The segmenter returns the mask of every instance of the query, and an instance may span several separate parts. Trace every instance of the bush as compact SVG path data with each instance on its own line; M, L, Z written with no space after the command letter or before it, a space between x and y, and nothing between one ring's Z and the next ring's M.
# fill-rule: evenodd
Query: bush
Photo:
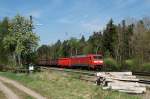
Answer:
M141 70L141 71L148 72L150 72L150 63L144 63L143 65L142 63Z
M137 61L134 59L127 59L129 60L125 60L124 68L123 69L134 71L137 71L139 68Z
M119 70L120 68L120 67L117 63L117 61L112 58L105 58L104 61L105 66L105 70L110 71L114 70L112 71L116 70Z

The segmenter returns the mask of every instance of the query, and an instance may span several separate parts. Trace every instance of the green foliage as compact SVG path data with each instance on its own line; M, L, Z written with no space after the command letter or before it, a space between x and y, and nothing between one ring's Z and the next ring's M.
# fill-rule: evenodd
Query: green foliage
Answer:
M68 43L68 44L70 47L70 56L73 56L78 54L79 42L78 44L79 41L75 38L71 38Z
M117 38L116 40L117 36L116 26L114 24L112 18L108 23L105 30L103 32L103 50L104 52L108 50L109 51L111 56L114 57L115 57L115 47Z
M36 46L37 46L38 42L36 42L40 39L35 35L36 34L32 32L31 22L27 19L26 19L23 17L19 15L17 15L13 20L12 18L11 27L9 29L10 33L9 37L10 36L13 38L9 40L11 41L12 40L14 44L13 47L14 45L15 49L14 52L18 54L24 53L28 53L33 51ZM5 45L7 45L6 43ZM9 44L8 45L9 47Z
M114 59L112 58L105 58L104 61L105 66L104 69L110 71L119 70L120 69L120 65L116 63L118 62Z
M83 53L86 54L92 53L92 48L93 48L92 44L90 44L86 45L83 49Z
M33 53L35 51L38 44L39 38L32 30L33 28L32 20L30 20L26 18L19 15L16 16L10 20L7 19L9 18L4 18L4 19L1 24L1 21L0 24L0 35L2 35L0 39L0 61L2 61L3 64L11 64L18 65L16 64L22 65L22 62L27 62L26 59L27 59L26 57L30 55L31 58L33 54L30 53ZM5 60L7 60L7 62L4 62L3 59L1 59L1 57L5 57ZM1 54L1 52L3 53L5 54Z
M137 71L139 69L138 64L136 59L127 59L129 60L125 60L125 65L124 63L123 69L134 71L136 67Z
M88 44L90 48L89 54L90 53L95 53L96 54L101 52L102 50L102 33L100 32L93 32L93 35L90 36L87 42L88 42Z
M105 51L104 55L106 58L111 56L109 51L107 51L109 50Z
M150 72L150 63L144 63L143 65L142 63L141 70L141 71L148 72Z
M4 47L3 40L5 36L9 34L9 30L8 30L10 23L9 24L9 20L6 16L1 22L0 20L0 64L6 64L8 61L8 55L7 50L4 49Z

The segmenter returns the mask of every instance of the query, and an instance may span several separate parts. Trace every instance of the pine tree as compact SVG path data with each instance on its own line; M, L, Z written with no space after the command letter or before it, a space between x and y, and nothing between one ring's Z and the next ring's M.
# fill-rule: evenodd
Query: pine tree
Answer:
M110 51L110 55L113 57L115 57L115 47L117 36L116 27L113 23L113 22L112 18L108 23L105 30L103 32L103 51L106 52L108 51L109 53Z

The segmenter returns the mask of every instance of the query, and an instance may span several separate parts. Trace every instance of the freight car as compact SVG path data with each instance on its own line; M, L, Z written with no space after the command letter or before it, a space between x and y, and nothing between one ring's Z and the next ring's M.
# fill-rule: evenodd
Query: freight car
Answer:
M43 66L57 66L58 62L58 60L56 59L39 59L36 63L36 65Z
M39 60L38 64L40 65L49 66L47 65L51 66L55 66L54 65L58 67L69 68L80 68L78 67L83 68L97 69L101 69L102 68L104 63L103 64L103 60L102 55L98 54L89 54L87 55L82 55L74 56L67 58L59 58L56 60Z

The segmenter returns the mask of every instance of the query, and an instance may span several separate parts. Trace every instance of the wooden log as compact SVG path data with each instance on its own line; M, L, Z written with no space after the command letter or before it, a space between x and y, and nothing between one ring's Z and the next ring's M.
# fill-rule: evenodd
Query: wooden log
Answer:
M118 90L119 91L131 93L131 92L134 93L142 93L146 92L146 88L141 85L142 84L131 82L125 82L115 81L117 82L112 82L108 83L108 86L106 86L113 90Z
M101 77L103 78L107 81L109 81L107 82L116 80L120 81L124 81L135 82L139 81L139 79L133 78L134 79L128 78L121 78L109 77ZM99 79L98 77L97 79Z
M118 76L123 75L127 76L127 75L131 76L132 74L132 72L99 72L95 74L97 75L95 76L108 75L120 75Z
M113 81L115 82L110 82L109 81L108 86L119 86L123 87L121 86L126 87L133 87L131 86L135 87L139 87L142 86L142 85L136 82L129 82L117 81Z
M117 90L120 92L124 92L128 93L139 94L147 92L146 91L145 89L145 91L141 90L133 90L135 91L131 90Z
M140 80L138 79L133 79L121 78L106 78L106 81L115 81L113 80L123 81L136 82Z

